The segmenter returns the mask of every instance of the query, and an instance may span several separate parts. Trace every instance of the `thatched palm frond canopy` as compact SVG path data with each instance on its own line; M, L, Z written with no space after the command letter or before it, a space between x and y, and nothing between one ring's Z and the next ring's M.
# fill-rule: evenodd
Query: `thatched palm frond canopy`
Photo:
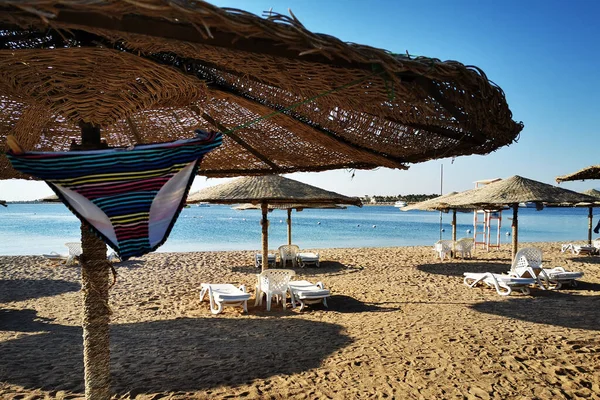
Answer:
M534 202L538 205L572 206L584 202L594 202L596 198L579 193L515 175L510 178L491 183L485 186L460 193L447 200L448 208L456 208L468 205L475 205L481 208L497 208L503 206L509 206L513 207L512 228L512 256L516 256L518 244L518 203Z
M599 191L595 189L590 189L583 192L582 193L586 195L594 197L598 199L600 199L600 191Z
M459 193L457 192L451 192L444 195L431 199L409 205L401 208L402 211L418 210L431 211L442 211L446 212L450 209L447 202L453 197ZM463 209L473 209L468 207L467 207Z
M559 183L567 181L583 180L590 179L600 179L600 165L595 165L584 168L579 171L569 174L557 177L556 180Z
M79 135L79 120L101 126L104 139L112 146L165 141L192 136L194 128L225 131L224 145L206 157L199 173L211 176L227 176L325 170L339 168L406 168L408 164L457 155L485 154L515 141L524 125L514 122L502 90L490 81L480 69L453 61L394 54L367 46L345 43L333 37L307 31L297 19L273 13L264 19L240 10L221 9L204 2L149 0L137 1L95 0L0 0L0 147L8 134L14 134L27 150L66 150ZM1 155L0 178L21 177Z
M188 196L187 203L205 202L225 204L254 203L252 204L263 203L274 205L287 205L302 204L306 205L343 204L362 206L360 199L343 195L290 179L275 175L270 176L254 176L241 178L222 184L204 189Z
M449 208L470 205L474 205L482 207L487 206L496 206L511 205L526 202L530 202L541 203L549 205L573 205L577 203L589 201L595 201L593 197L526 178L515 175L515 176L495 182L479 188L460 193L447 200L446 202Z
M268 210L271 211L276 209L281 210L292 210L301 211L304 209L346 209L347 207L335 204L331 204L325 203L321 204L317 203L311 204L303 203L305 204L294 203L289 204L268 204ZM247 203L246 203L233 207L233 209L238 210L261 210L261 205L257 204Z

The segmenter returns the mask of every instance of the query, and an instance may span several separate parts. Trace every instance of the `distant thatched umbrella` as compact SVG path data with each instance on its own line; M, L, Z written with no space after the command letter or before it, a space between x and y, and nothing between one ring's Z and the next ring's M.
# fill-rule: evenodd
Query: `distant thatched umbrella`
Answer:
M541 209L544 205L565 206L573 206L578 203L589 202L594 202L596 198L579 193L515 175L515 176L489 184L485 186L460 193L446 200L448 208L474 205L480 208L497 208L503 206L509 206L513 209L512 232L512 257L516 254L518 242L518 220L517 216L519 203L528 202L533 202Z
M600 165L593 165L595 166L590 166L573 173L557 177L556 176L556 181L559 183L567 181L583 180L590 179L600 179Z
M0 200L0 205L6 207L7 207L6 201L2 200Z
M58 197L57 195L50 195L52 196L45 197L41 199L37 200L40 202L45 203L58 203L62 202Z
M288 244L291 245L292 243L291 220L291 211L295 209L298 213L299 212L306 208L333 209L346 209L346 207L335 204L268 204L268 211L270 212L275 209L281 209L287 211L287 230ZM241 205L233 207L233 209L238 210L260 210L262 205L249 203L246 203Z
M276 175L246 177L205 189L189 195L187 202L191 203L204 202L226 204L234 204L245 203L260 204L262 212L262 270L267 269L268 237L268 223L267 214L269 205L289 205L300 204L304 205L343 204L362 206L360 199L349 197Z
M596 198L597 201L594 203L581 203L576 206L588 206L588 245L592 245L592 237L593 215L593 208L599 206L600 206L600 191L594 189L590 189L581 193Z
M452 240L456 241L456 214L457 210L468 211L473 210L474 207L470 206L450 207L448 205L448 201L452 199L456 195L460 193L456 192L450 192L450 193L431 199L410 205L401 208L402 211L419 210L448 212L452 209Z

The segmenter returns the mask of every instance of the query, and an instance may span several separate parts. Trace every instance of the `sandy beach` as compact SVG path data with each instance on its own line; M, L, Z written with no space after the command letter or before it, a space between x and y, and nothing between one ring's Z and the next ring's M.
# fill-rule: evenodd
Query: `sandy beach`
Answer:
M202 282L245 284L253 293L256 278L252 252L155 253L115 265L119 280L110 292L111 320L111 366L115 398L158 399L222 399L226 398L317 399L387 398L406 399L560 399L600 399L600 258L560 252L560 243L528 243L543 250L545 267L559 266L586 273L580 285L547 292L534 288L529 296L517 293L505 298L486 288L469 288L462 283L462 272L505 272L509 269L510 246L487 252L478 249L472 260L437 261L430 246L356 249L320 249L322 267L295 270L301 279L324 282L332 291L329 310L317 305L301 311L276 306L269 312L251 302L247 316L240 308L226 308L222 315L211 315L207 301L199 302L199 287ZM81 316L80 273L79 267L53 266L40 256L0 257L0 399L84 398Z

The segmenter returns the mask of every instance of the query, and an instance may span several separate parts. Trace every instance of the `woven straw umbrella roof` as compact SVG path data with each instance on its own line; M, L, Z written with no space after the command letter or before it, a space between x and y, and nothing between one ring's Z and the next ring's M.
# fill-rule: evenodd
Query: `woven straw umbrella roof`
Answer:
M583 180L590 179L600 179L600 165L593 165L595 166L590 166L573 173L557 177L556 180L559 183L567 181Z
M439 196L435 198L412 204L401 208L402 211L418 210L431 211L442 211L446 212L451 208L448 205L447 201L459 193L457 192L451 192L444 195ZM461 209L467 210L472 209L472 207L465 207Z
M6 201L2 200L0 200L0 205L4 207L7 207L7 205Z
M446 200L449 208L474 205L480 208L497 208L501 206L512 206L513 210L512 229L512 257L516 255L518 243L518 204L525 202L534 202L538 205L572 206L582 202L594 202L596 198L579 193L515 175L507 179L503 179L475 189L460 193Z
M346 204L362 206L360 199L346 196L287 178L276 175L268 176L253 176L240 178L226 183L204 189L188 196L188 203L204 202L226 204L254 203L252 204L264 203L274 205L290 205L299 204L308 205L312 204L316 205L328 203L333 204Z
M294 209L298 211L302 211L304 209L346 209L347 207L335 204L309 204L305 203L303 204L293 203L291 204L269 204L268 207L269 211L277 209L282 210L287 210ZM260 210L261 206L258 204L246 203L233 207L233 209L238 210Z
M470 205L476 205L477 207L511 205L526 202L542 203L548 205L573 205L577 203L596 200L590 196L537 181L515 175L509 178L498 181L479 188L460 193L446 200L449 208Z
M599 191L595 189L590 189L583 192L582 193L587 195L590 196L600 199L600 191Z
M270 13L265 19L240 10L218 8L205 2L148 0L139 1L95 0L0 0L0 147L8 134L14 134L26 150L66 150L79 135L78 122L83 121L99 125L109 146L166 141L192 136L195 128L225 132L224 145L204 158L200 173L211 177L327 170L338 168L407 168L408 164L444 157L488 153L515 141L524 125L513 120L503 92L479 68L433 58L401 55L363 45L345 43L328 35L309 32L296 18ZM0 155L0 178L23 177L10 167L5 157Z

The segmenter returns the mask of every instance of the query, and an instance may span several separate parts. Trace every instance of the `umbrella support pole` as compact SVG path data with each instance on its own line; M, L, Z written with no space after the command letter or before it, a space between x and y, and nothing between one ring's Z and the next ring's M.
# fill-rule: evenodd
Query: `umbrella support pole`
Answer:
M592 244L592 235L593 215L593 207L589 207L588 214L588 246L591 246Z
M261 204L262 217L261 221L262 231L262 271L268 270L268 228L269 222L267 216L268 210L268 206L265 202Z
M111 399L110 346L109 326L110 320L110 309L108 303L108 295L110 271L110 264L106 258L106 244L92 232L87 224L82 224L81 228L83 253L81 257L82 273L83 310L83 342L84 360L85 394L86 399L95 400Z
M292 243L292 239L291 220L291 214L292 210L293 209L289 208L287 210L287 231L288 241L288 245L291 245Z
M111 398L110 346L110 310L108 302L109 281L111 266L106 257L107 248L105 243L93 233L87 224L81 223L82 254L80 260L82 271L83 317L82 321L84 362L85 397L89 400L107 400ZM81 146L74 143L71 150L86 150L106 148L105 144L101 143L100 134L100 129L88 123L80 123L82 138Z
M456 209L452 209L452 223L451 221L452 228L452 256L456 258L456 251L455 249L457 232L456 231Z
M513 209L512 232L512 249L511 264L517 252L518 242L518 209L519 205L514 203L512 207Z

